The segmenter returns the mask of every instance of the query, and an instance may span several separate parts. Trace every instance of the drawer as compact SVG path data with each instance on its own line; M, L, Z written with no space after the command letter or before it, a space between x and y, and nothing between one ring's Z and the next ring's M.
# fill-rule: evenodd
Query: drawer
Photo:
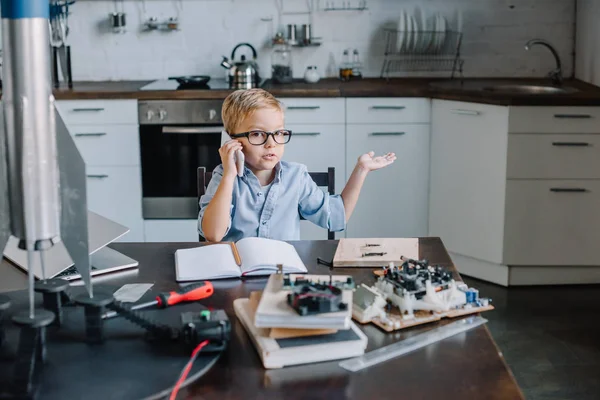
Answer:
M76 125L137 124L138 124L138 119L137 100L63 100L55 102L66 125L70 127Z
M141 171L139 167L87 167L86 171L87 179L87 202L89 210L94 212L130 228L131 232L124 237L124 241L142 241L143 232L141 178Z
M285 120L286 124L303 123L309 123L313 124L320 123L345 123L345 102L343 98L285 98L279 99L283 104L285 108Z
M600 252L598 252L598 244L600 236L600 214L597 209L600 202L600 180L508 180L506 188L505 230L504 249L504 263L508 265L560 265L567 266L600 265Z
M140 165L139 133L137 125L75 125L70 128L70 133L87 166L133 166Z
M145 220L144 222L145 238L146 242L199 242L198 227L198 219L167 219L165 220Z
M346 123L430 123L430 100L423 98L346 98Z
M509 118L509 133L600 133L600 107L565 107L555 106L551 107L539 106L526 106L522 107L510 107Z
M517 135L509 135L508 144L507 178L530 179L600 179L600 135L586 134L519 134Z

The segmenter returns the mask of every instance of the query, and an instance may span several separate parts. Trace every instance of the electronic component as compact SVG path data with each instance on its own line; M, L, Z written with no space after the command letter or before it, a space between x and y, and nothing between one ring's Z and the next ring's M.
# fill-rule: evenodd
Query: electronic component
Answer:
M349 305L342 301L342 296L343 290L333 285L318 283L308 281L305 283L300 283L296 282L287 296L287 303L302 316L332 312L345 311Z
M208 339L209 343L203 347L202 351L209 352L221 351L225 349L230 338L231 326L230 322L226 314L223 310L205 310L198 312L188 312L182 313L181 318L183 326L181 333L181 339L187 345L194 347L203 341Z

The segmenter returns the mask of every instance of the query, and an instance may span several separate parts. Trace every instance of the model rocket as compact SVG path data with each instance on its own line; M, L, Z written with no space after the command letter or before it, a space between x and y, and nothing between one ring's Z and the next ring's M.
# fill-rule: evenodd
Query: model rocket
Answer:
M85 165L55 106L55 101L52 91L49 34L49 0L1 0L3 53L3 80L0 134L0 251L4 249L11 234L19 240L19 247L28 253L28 265L30 299L33 299L33 268L43 269L43 252L62 240L86 285L89 295L93 296L90 278L90 262L88 250L87 211L85 181Z

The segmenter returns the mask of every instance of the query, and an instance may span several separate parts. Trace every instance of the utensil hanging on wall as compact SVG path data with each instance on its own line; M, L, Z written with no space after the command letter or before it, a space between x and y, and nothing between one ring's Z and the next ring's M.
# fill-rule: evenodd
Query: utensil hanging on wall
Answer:
M109 14L109 18L112 29L114 33L122 33L126 32L126 14L124 11L124 0L114 0L115 10L113 13Z
M67 42L69 31L68 19L69 13L69 6L75 3L75 0L51 0L49 12L50 15L49 22L50 45L52 46L52 75L54 87L57 88L60 86L59 71L60 70L63 80L66 80L69 88L72 88L73 83L72 81L71 58L70 47Z

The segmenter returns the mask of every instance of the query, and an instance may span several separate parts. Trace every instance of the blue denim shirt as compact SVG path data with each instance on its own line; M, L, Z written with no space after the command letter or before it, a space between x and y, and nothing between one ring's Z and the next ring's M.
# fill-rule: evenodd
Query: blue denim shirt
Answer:
M306 166L298 163L281 161L276 166L276 175L267 193L263 193L263 189L257 177L246 166L242 177L237 176L234 184L229 224L223 241L236 241L245 237L261 237L282 240L300 240L300 216L323 228L333 231L343 231L346 227L345 211L343 201L340 195L330 195L317 186L308 173ZM223 176L223 166L219 165L215 168L205 193L200 199L200 209L198 219L198 232L204 237L202 229L202 219L207 206L213 197Z

